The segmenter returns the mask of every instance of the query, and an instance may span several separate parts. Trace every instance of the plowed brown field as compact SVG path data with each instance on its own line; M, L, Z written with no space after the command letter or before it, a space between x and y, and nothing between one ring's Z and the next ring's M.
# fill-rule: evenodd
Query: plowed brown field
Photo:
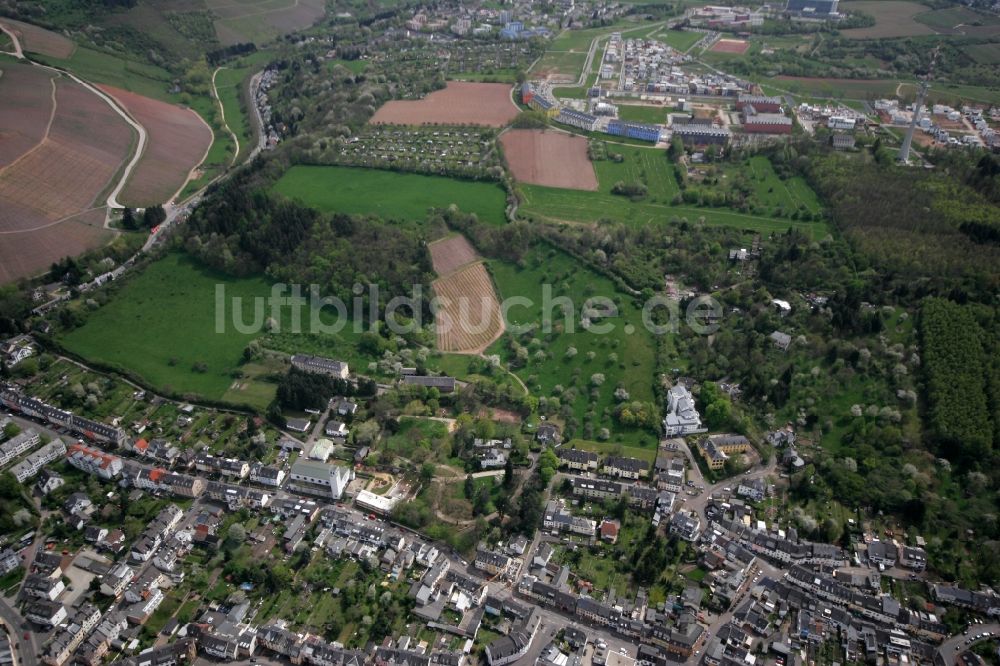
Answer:
M19 64L5 64L0 69L0 117L0 167L6 166L40 143L45 136L53 110L53 89L52 79L56 73L37 67Z
M478 125L500 127L511 121L519 113L510 96L511 87L507 84L464 82L448 82L446 88L432 92L420 100L393 100L380 107L370 122L377 124L419 125L427 124Z
M502 134L500 140L511 172L516 180L527 183L546 186L594 191L598 189L598 182L594 168L587 155L587 139L559 132L536 130L510 130Z
M499 303L490 276L481 262L469 265L433 282L432 286L439 303L436 321L438 347L441 351L460 353L480 353L501 335L504 329Z
M43 273L53 263L67 256L74 256L104 244L113 237L113 233L103 228L106 212L104 208L96 208L43 228L20 232L0 232L0 284Z
M120 197L122 203L129 206L142 207L166 203L187 181L189 174L202 160L213 139L213 132L194 111L110 86L100 85L101 89L116 99L138 123L144 126L148 135L147 146Z
M465 236L456 235L429 243L428 247L431 254L433 267L438 276L443 276L459 268L480 258Z

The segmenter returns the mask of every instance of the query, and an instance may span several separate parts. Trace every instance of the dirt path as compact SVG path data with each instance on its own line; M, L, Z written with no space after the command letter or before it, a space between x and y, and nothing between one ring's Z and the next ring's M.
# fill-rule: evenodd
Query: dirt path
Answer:
M218 104L222 121L225 128L232 138L234 142L235 147L230 166L235 165L239 155L240 149L239 139L229 126L226 120L224 106L219 96L216 84L216 77L219 71L225 68L220 66L213 71L211 83L212 83L212 96Z
M209 142L203 155L199 162L189 171L185 180L175 193L168 198L168 202L174 202L180 195L190 182L196 179L196 173L200 170L216 141L214 129L205 120L200 114L189 108L188 110L208 129L213 139Z
M4 24L0 23L0 30L9 36L14 47L14 52L3 52L16 58L17 59L24 59L23 51L18 38L14 31L13 31Z

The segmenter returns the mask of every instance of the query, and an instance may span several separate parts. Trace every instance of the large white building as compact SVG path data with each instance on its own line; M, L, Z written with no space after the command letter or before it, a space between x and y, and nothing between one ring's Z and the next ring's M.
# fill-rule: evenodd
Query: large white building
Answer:
M667 412L663 422L666 436L679 436L705 432L692 395L688 389L680 384L671 388L668 393L668 399Z
M329 493L335 500L341 498L348 484L355 477L352 468L300 459L293 464L289 473L289 485L304 492L315 494L324 494Z

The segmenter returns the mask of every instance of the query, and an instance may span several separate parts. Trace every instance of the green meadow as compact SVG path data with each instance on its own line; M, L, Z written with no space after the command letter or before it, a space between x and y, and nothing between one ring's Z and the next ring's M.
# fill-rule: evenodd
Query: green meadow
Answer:
M321 211L354 214L374 214L387 219L424 220L430 208L446 208L454 203L462 211L476 214L482 222L499 225L505 222L506 194L497 184L456 180L450 178L363 168L332 166L305 166L297 165L290 168L275 184L274 191Z
M527 297L531 304L509 307L506 325L535 325L534 333L518 337L518 342L528 349L528 359L514 370L534 395L557 399L569 407L581 426L590 419L594 431L588 438L596 437L602 426L613 432L610 441L635 446L649 445L655 448L656 436L653 432L621 427L614 423L611 411L617 403L614 393L619 386L628 392L630 400L653 401L653 375L655 364L655 340L642 324L640 306L629 296L618 291L612 281L586 267L570 256L547 245L538 245L529 251L518 266L496 260L488 263L502 300L514 296ZM584 303L591 297L607 297L616 303L617 316L603 319L601 323L611 325L611 331L602 334L593 329L586 331L581 323ZM545 285L550 285L552 298L567 297L574 311L567 316L557 308L548 310L552 325L549 334L542 330ZM509 344L512 333L508 333L488 350L517 365ZM593 379L598 375L603 375L603 381Z
M623 161L603 160L594 162L600 186L596 192L519 184L524 200L520 208L521 213L548 221L592 223L604 220L634 224L641 224L675 217L693 222L700 220L707 225L732 227L762 233L781 232L793 227L816 239L824 237L829 231L824 222L807 222L743 213L724 208L714 208L673 204L674 198L680 191L673 166L663 150L622 145L608 142L608 152L622 155ZM756 161L750 165L720 165L723 170L742 169L750 171L753 182L767 201L801 202L811 211L818 209L818 200L804 182L778 180L765 157L762 162ZM637 201L610 192L618 181L644 183L648 189L647 196Z

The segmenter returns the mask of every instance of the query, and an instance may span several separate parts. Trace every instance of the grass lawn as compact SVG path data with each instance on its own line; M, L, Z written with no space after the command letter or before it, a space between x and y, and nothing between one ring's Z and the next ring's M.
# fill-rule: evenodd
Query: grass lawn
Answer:
M797 176L787 180L781 180L775 172L770 162L766 157L757 155L750 159L747 166L740 165L736 168L748 170L755 187L755 194L762 204L770 207L780 206L788 210L795 210L802 208L813 214L821 210L821 206L817 196L811 189L802 177Z
M224 284L226 297L242 297L244 321L252 321L252 298L270 294L270 284L262 278L233 279L204 269L183 254L170 254L151 265L120 288L109 303L88 315L86 324L63 335L59 341L70 351L82 357L136 375L158 389L179 394L191 394L213 400L221 400L234 382L233 373L239 368L243 349L257 334L239 333L228 320L224 333L216 333L216 285ZM274 394L255 391L238 400L263 409ZM203 372L193 369L196 363L206 364Z
M581 439L573 439L563 445L563 448L572 448L599 453L603 456L612 455L618 455L640 459L649 462L651 466L655 461L657 453L656 442L652 442L651 447L648 441L646 446L629 446L610 441L601 442Z
M514 369L534 395L558 398L562 403L571 405L575 418L583 425L589 412L594 433L585 435L592 439L603 426L613 433L610 441L630 445L655 444L656 434L616 426L610 413L616 403L613 393L619 385L627 389L631 400L652 401L655 360L655 341L642 324L640 308L631 297L618 292L610 280L586 268L570 256L541 244L525 254L521 267L498 261L491 262L489 266L503 299L515 295L530 299L531 305L510 307L506 314L508 325L536 325L533 335L537 342L528 342L529 356L525 366ZM586 300L596 296L609 298L616 302L618 315L601 321L614 329L604 335L581 328L582 309ZM542 330L544 307L543 285L551 286L551 298L568 297L573 315L564 320L555 306L548 308L552 331L547 334ZM491 347L488 353L497 353L510 360L509 337L508 333ZM604 381L598 386L592 386L593 375L604 375ZM568 357L567 351L572 346L577 354ZM544 352L545 358L540 358L538 352ZM557 386L564 390L560 395Z
M621 119L634 122L654 124L664 124L669 108L664 106L632 105L618 104L618 114Z
M375 214L388 219L424 220L432 207L445 208L454 203L463 211L477 214L482 221L498 225L505 223L506 194L499 186L491 183L463 181L443 177L339 166L299 166L291 167L274 186L276 192L325 212L339 212L351 214Z
M680 30L666 30L654 36L656 39L665 43L678 51L685 52L705 36L704 33Z
M181 95L170 95L169 90L174 76L165 69L152 65L138 63L79 45L69 59L59 59L32 53L32 58L53 66L69 70L91 83L103 83L168 102L178 103Z

